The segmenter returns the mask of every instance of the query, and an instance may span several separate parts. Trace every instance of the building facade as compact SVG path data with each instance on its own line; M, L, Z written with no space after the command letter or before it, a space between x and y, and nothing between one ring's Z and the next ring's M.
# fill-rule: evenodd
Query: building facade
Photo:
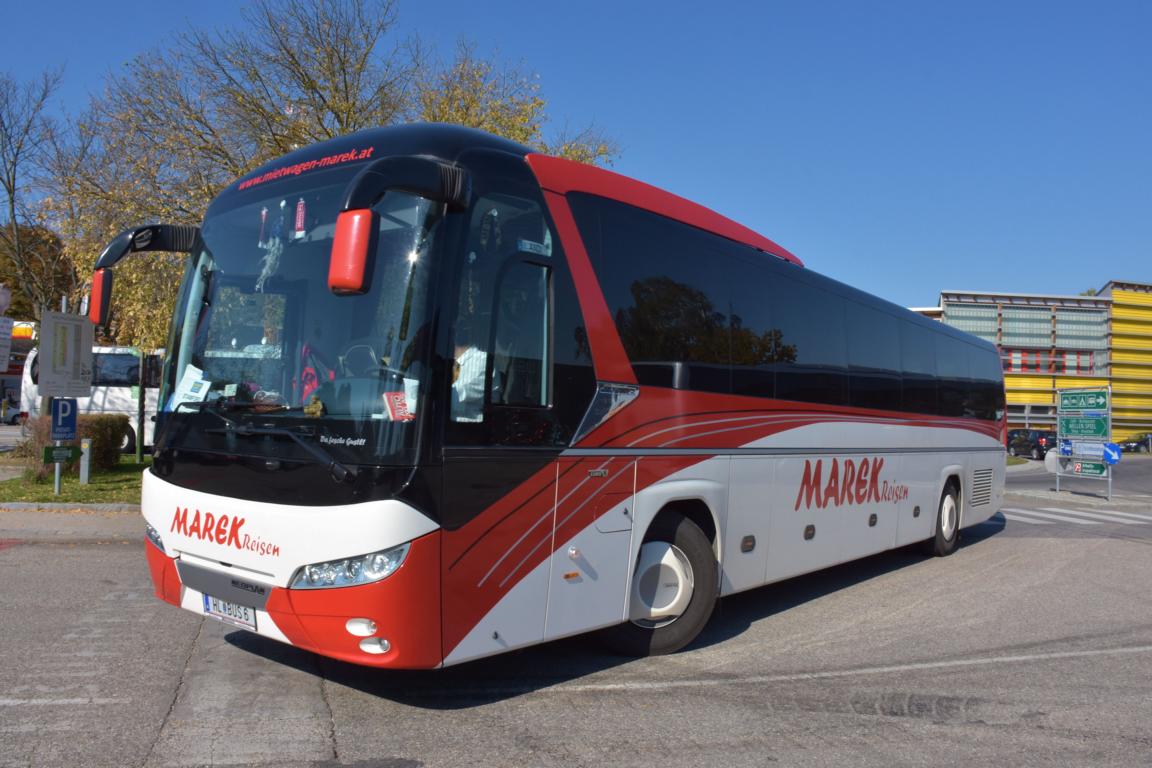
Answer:
M1100 294L1111 299L1110 332L1109 336L1110 376L1113 400L1113 432L1116 439L1124 439L1135 433L1152 432L1152 285L1147 284L1113 281L1105 285Z
M918 311L999 345L1004 372L1010 428L1056 428L1055 391L1059 389L1111 385L1113 400L1113 440L1121 440L1136 434L1152 431L1152 285L1115 281L1107 283L1095 296L1060 296L943 290L939 307Z

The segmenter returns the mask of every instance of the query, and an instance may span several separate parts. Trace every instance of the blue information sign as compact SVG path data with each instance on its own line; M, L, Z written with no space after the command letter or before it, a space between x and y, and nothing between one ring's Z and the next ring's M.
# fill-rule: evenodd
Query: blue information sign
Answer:
M1120 447L1114 443L1104 443L1103 447L1104 449L1103 456L1105 463L1112 465L1116 464L1120 461L1121 453Z
M51 440L57 441L75 440L77 432L77 400L73 398L54 398L51 402Z

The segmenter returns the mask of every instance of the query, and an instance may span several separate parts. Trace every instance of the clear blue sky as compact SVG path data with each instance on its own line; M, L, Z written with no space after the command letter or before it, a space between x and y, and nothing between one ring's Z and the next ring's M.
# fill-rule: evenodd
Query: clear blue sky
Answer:
M1074 295L1112 279L1152 282L1152 1L1122 0L1089 4L1059 0L944 3L901 0L810 2L552 2L400 0L400 28L418 35L447 57L459 38L539 76L552 120L576 126L594 122L620 143L615 169L702 203L769 236L801 257L809 267L906 306L934 305L942 288ZM108 72L187 26L218 27L239 23L239 0L202 0L182 4L137 0L49 3L0 0L4 44L0 48L0 70L24 79L47 67L65 65L62 110L78 112Z

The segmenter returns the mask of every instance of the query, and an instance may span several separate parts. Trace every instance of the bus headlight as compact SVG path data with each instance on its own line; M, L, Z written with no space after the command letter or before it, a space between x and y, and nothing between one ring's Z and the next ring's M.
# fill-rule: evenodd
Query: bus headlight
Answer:
M410 547L409 542L399 546L357 557L316 563L304 566L297 571L290 583L290 589L316 589L352 586L380 581L393 573L403 564Z
M147 523L146 524L145 535L146 539L156 546L161 552L165 552L163 541L158 531L154 527Z

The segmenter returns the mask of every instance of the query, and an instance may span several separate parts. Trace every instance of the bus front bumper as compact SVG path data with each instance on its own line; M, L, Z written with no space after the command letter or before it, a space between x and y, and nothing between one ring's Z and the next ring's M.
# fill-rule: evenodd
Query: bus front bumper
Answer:
M209 611L205 588L198 589L180 579L180 557L170 557L149 540L144 544L156 598L202 615L218 618L233 626L329 657L361 665L386 668L425 669L442 665L440 602L440 544L438 531L413 540L405 561L397 571L379 582L355 586L313 589L295 589L255 586L261 593L256 607L243 606L235 619ZM213 576L250 587L250 574L213 569Z

